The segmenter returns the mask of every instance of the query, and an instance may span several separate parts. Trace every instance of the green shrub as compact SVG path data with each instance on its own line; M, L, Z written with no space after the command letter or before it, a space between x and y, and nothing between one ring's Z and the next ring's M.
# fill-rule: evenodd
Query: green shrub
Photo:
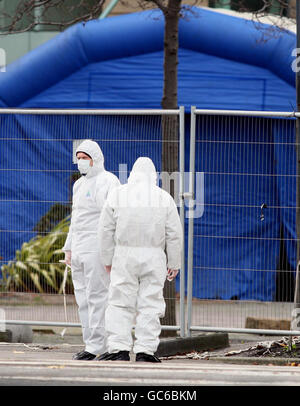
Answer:
M58 261L65 258L62 250L69 228L70 216L61 221L46 235L38 235L28 242L23 243L21 249L16 251L16 256L14 260L9 262L1 267L3 282L6 291L23 292L50 293L62 293L63 286L62 285L65 265ZM68 272L68 276L66 284L66 293L73 293L73 287L70 272Z

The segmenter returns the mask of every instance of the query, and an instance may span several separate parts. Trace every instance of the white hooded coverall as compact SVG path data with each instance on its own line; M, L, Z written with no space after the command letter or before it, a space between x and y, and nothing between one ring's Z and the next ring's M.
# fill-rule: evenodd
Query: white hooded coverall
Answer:
M83 152L87 154L92 158L93 162L86 175L81 177L74 183L71 222L67 238L63 250L71 252L71 268L74 291L82 327L83 340L85 344L85 351L97 355L106 351L106 343L104 325L104 321L109 282L109 276L101 262L99 253L98 224L101 211L110 189L120 185L118 178L113 174L104 169L104 159L102 151L96 142L89 140L85 140L76 148L76 153Z
M135 162L127 184L119 186L110 193L102 211L99 224L100 250L102 261L106 266L112 265L108 302L105 318L108 352L131 351L132 347L134 353L142 352L153 355L158 347L161 327L159 318L164 316L165 310L165 302L163 296L163 289L167 274L167 269L180 269L181 263L182 239L182 229L176 205L173 199L167 192L156 186L156 169L150 158L142 157ZM135 341L133 346L132 329L135 321Z

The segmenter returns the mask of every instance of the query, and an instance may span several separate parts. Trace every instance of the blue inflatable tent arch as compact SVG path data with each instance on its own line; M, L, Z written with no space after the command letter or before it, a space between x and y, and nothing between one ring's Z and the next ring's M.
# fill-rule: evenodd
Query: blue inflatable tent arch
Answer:
M162 69L164 21L159 10L136 13L75 25L25 56L8 67L5 75L0 82L0 101L2 106L15 107L24 105L30 107L53 106L86 107L87 104L101 108L119 108L125 106L129 108L155 108L160 107L163 74ZM180 44L179 57L179 104L188 108L192 105L205 108L239 109L290 110L295 104L295 96L294 92L295 76L291 68L293 58L292 51L295 46L295 35L289 32L262 42L262 33L251 21L219 13L205 9L195 9L194 13L180 20L179 35ZM109 84L105 89L105 97L101 97L101 74ZM221 80L226 87L226 96L223 92L219 94ZM210 87L204 87L206 78L210 79ZM90 93L92 85L96 85L92 98ZM115 87L119 87L118 97L114 95ZM215 89L210 88L215 80L217 83ZM250 91L256 86L256 93ZM73 85L72 93L69 86ZM98 88L95 82L100 82Z
M49 108L160 108L163 88L163 47L164 21L158 9L75 25L7 67L6 73L0 76L0 107ZM286 32L265 42L261 41L262 34L251 21L205 9L195 9L187 18L180 20L179 31L178 104L185 106L187 113L193 104L199 108L280 111L291 111L295 106L295 74L291 68L293 59L292 52L296 43L295 33ZM69 133L70 124L67 117L53 117L50 126L39 117L4 116L0 115L1 158L0 185L4 197L0 202L0 252L4 263L13 258L17 249L35 234L32 230L37 222L51 208L51 202L66 202L70 197L68 193L69 172L76 169L72 164L72 139L92 138L101 142L106 137L100 119L93 124L94 135L89 133L89 123L83 118L76 120L76 129ZM273 300L276 287L276 269L280 248L279 240L282 230L288 241L286 248L290 266L295 269L295 219L289 212L276 210L261 223L257 222L257 214L250 208L242 213L238 210L232 213L238 219L243 215L244 221L230 231L234 234L242 231L244 237L260 234L267 241L276 236L274 245L256 244L246 239L241 241L242 257L236 256L236 243L223 245L218 241L212 241L206 256L196 248L194 253L195 275L194 296L202 298ZM195 221L196 235L211 234L217 229L220 236L227 232L228 223L222 210L212 210L209 204L215 195L221 203L220 180L207 174L225 172L225 163L203 158L198 147L196 169L205 175L205 215ZM267 176L260 185L256 195L239 194L230 181L221 185L231 200L226 203L255 206L274 200L273 190L277 190L276 207L295 207L295 186L279 175L277 182ZM287 167L279 146L289 136L289 142L293 142L293 121L287 121L283 128L280 121L273 120L272 132L265 131L266 148L253 148L249 154L255 153L262 166L255 169L249 162L246 169L253 173L258 169L264 174L283 174ZM131 150L119 151L120 145L115 143L114 150L104 148L107 169L118 172L117 156L126 156L129 171L136 157ZM239 120L230 133L235 141L255 139L257 129L268 125L257 119L256 125L245 133ZM248 152L234 163L236 172L242 171ZM160 157L154 149L148 152L160 171ZM211 135L221 142L225 134L221 131ZM119 135L125 139L128 135L124 123ZM266 258L264 254L266 249L273 249L274 255ZM238 156L239 152L233 145L230 151L231 156ZM153 133L149 126L149 133L158 139L162 135ZM257 261L253 263L253 249L257 254ZM139 136L141 128L137 126L135 136ZM266 165L264 157L273 157ZM293 163L290 175L295 175ZM216 150L210 149L212 157ZM224 269L220 268L221 257ZM247 186L241 183L241 190Z

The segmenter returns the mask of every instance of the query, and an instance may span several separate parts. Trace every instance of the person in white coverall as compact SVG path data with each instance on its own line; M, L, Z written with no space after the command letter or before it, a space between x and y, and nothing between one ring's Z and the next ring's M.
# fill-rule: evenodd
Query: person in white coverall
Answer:
M63 248L65 252L65 262L71 266L72 278L75 296L78 307L79 315L82 326L82 332L85 349L74 355L72 359L83 360L91 360L106 351L106 344L104 324L109 282L109 276L100 260L98 233L98 225L100 214L108 194L113 188L120 185L118 178L113 174L104 169L104 159L102 151L96 141L86 140L80 144L76 150L78 169L82 175L73 185L73 196L71 222L67 238Z
M170 281L176 276L181 265L182 237L182 228L176 205L171 195L156 185L156 171L152 160L146 157L141 157L135 162L127 183L116 188L110 193L101 213L99 224L99 240L100 254L107 271L111 273L108 302L105 318L108 351L96 359L101 361L112 360L129 360L131 349L136 355L136 361L161 362L155 355L158 346L161 327L159 318L164 316L165 310L165 303L163 295L163 288L167 276ZM135 322L135 340L133 345L132 330Z

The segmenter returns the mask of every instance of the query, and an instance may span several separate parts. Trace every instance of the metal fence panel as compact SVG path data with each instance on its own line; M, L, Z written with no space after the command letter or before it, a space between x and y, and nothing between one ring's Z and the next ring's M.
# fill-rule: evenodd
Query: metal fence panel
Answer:
M185 334L185 261L187 257L187 330L190 335L192 330L260 332L265 330L249 326L252 319L268 319L274 327L268 333L279 332L277 323L282 320L289 322L292 316L295 279L297 238L295 230L296 192L295 113L206 111L191 109L190 158L188 178L184 176L185 156L184 109L174 111L154 110L105 110L47 110L1 109L0 116L1 159L0 164L0 249L2 277L1 282L0 308L4 309L7 323L29 323L43 325L80 325L69 276L67 287L67 322L64 311L61 286L64 268L58 261L61 257L59 251L37 261L35 253L58 221L70 214L72 184L78 175L72 159L74 149L81 140L88 138L98 141L104 153L106 169L115 173L124 184L135 158L147 155L153 159L165 188L175 191L175 200L179 207L182 223L188 222L188 257L184 256L180 276L175 285L180 297L175 300L176 323L165 324L162 328L180 330L181 336ZM180 171L179 184L163 174L167 171L173 174L177 164ZM63 224L55 244L60 248L67 224ZM298 334L294 331L281 330L282 334ZM188 182L188 192L184 184L185 177ZM168 295L165 301L175 303Z
M194 330L205 331L252 331L283 332L291 334L290 323L292 318L296 263L296 164L295 113L265 112L242 112L203 110L191 109L190 192L195 204L201 205L197 200L197 173L203 173L204 204L201 211L196 207L193 215L189 220L188 307L187 312L188 335Z
M29 323L43 325L60 325L77 326L79 322L71 278L68 276L66 287L67 321L63 306L62 284L65 266L58 261L64 257L61 249L69 227L67 219L71 212L72 186L78 175L74 162L74 152L79 142L85 139L91 139L99 143L105 158L105 168L118 176L121 183L125 183L134 162L139 156L149 156L153 161L160 175L165 171L172 171L177 165L177 171L184 171L183 145L178 142L184 143L184 108L176 110L53 110L0 109L0 141L1 145L0 178L0 250L1 278L0 308L5 310L6 323ZM177 329L184 335L184 298L174 299L174 297L165 297L167 304L175 301L177 318L171 326L164 322L163 329ZM184 270L176 282L176 289L178 293L184 284ZM172 186L166 183L169 178L160 176L160 185L167 189ZM183 175L179 187L179 194L183 194ZM175 195L177 202L181 202L180 197ZM182 206L180 218L184 219Z

